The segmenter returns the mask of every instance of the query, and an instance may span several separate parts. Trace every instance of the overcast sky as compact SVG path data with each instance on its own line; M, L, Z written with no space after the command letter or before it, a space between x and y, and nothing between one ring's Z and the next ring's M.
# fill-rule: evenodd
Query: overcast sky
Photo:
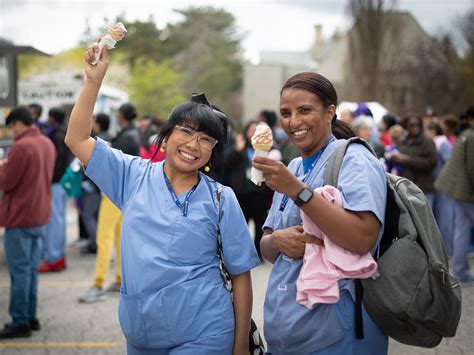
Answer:
M234 14L237 20L238 30L244 39L242 43L245 56L254 61L258 59L258 52L262 50L278 50L299 51L308 49L312 45L314 24L323 24L323 37L329 37L336 29L343 30L347 29L351 23L346 11L346 0L314 0L300 1L296 0L236 1L215 0L211 1L189 1L135 0L123 1L101 0L0 0L0 37L10 39L16 44L31 45L50 54L54 54L74 46L82 36L88 19L92 29L96 29L103 24L104 16L113 19L117 14L125 13L127 20L145 20L152 14L159 28L163 28L167 22L176 22L181 18L172 9L194 6L209 6L221 7ZM465 13L474 6L474 0L398 0L398 9L410 11L428 33L433 34L454 27L456 17Z

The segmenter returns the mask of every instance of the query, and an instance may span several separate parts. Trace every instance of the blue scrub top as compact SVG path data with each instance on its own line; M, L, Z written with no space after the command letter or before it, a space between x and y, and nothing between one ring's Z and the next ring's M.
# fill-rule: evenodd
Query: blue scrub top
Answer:
M269 352L273 354L307 354L315 352L339 341L345 336L337 314L345 314L349 317L354 317L353 309L342 309L347 302L341 302L334 304L319 304L310 310L296 302L296 283L304 259L292 259L280 254L273 266L270 276L264 308L264 330ZM343 208L352 211L372 211L382 225L378 234L377 245L383 233L383 225L386 201L386 179L382 164L364 147L358 144L350 144L344 158L339 177L338 188L342 193L343 203ZM275 193L271 209L263 227L270 228L275 231L297 225L301 225L300 209L290 199L283 212L279 210L283 194ZM318 162L306 178L305 183L313 189L323 186L323 176L328 159L332 153L343 141L335 140L328 145ZM301 158L296 158L287 166L294 174L298 173L300 179L304 178ZM349 292L354 301L354 285L352 280L339 280L339 287L342 295L342 291ZM376 245L372 251L376 250Z
M188 213L185 217L167 188L163 172L163 162L155 163L125 154L118 150L108 147L104 141L97 139L86 173L102 191L123 213L121 240L121 259L122 287L119 308L120 323L127 338L134 346L146 348L162 348L174 346L200 338L232 331L234 327L233 309L230 294L223 285L219 270L219 259L217 255L217 235L218 211L215 200L216 182L202 174L196 189L190 197ZM233 191L227 187L223 187L220 200L221 216L219 223L221 233L225 266L231 275L243 273L255 267L260 263L244 217ZM182 204L187 192L177 196Z

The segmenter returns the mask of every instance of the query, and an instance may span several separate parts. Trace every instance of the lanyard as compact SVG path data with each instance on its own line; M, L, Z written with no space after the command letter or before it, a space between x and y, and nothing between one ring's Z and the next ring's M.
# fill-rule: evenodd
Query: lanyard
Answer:
M182 210L184 218L185 217L187 217L188 212L189 200L192 194L196 189L197 187L199 182L191 188L186 195L185 199L184 204L181 204L173 188L172 187L170 182L165 173L164 168L163 170L164 178L168 189L177 206Z
M324 146L317 152L314 160L310 167L310 168L303 178L301 182L305 183L306 179L312 171L313 169L316 165L323 153L326 148L331 142L335 140L335 136L331 135ZM283 212L284 211L289 199L289 196L285 195L284 195L281 202L280 206L279 211ZM296 171L296 172L295 176L298 178L300 174L300 170L302 169L303 165L303 161L301 161Z

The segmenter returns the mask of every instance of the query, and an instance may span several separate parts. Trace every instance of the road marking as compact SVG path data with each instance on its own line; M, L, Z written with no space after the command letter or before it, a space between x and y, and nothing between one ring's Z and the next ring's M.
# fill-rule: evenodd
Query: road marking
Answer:
M61 280L40 280L39 282L39 286L42 287L89 287L94 283L91 281L81 281ZM0 282L0 288L9 288L10 286L10 282L8 281L2 281L4 282Z
M51 348L55 347L66 348L72 348L76 347L83 348L110 348L118 346L115 342L49 342L51 341L43 342L6 342L0 341L0 348Z

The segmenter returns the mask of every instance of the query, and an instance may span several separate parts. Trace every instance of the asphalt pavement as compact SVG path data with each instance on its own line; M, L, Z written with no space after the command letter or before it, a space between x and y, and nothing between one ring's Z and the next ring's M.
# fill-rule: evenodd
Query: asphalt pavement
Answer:
M76 299L92 285L95 259L93 255L80 255L79 245L76 241L78 235L77 218L73 205L68 204L68 229L67 269L61 272L40 275L38 317L43 327L30 338L5 341L0 341L0 355L48 355L125 354L125 341L119 326L117 312L118 294L110 294L104 302L92 304L80 304ZM462 289L463 299L463 307L461 321L455 337L443 340L439 346L433 349L424 349L402 345L394 341L390 341L389 354L470 354L474 354L474 287L466 287ZM252 272L254 298L253 316L258 326L262 329L264 295L271 268L271 264L263 264ZM4 230L0 228L0 324L11 321L8 313L9 291L9 279L3 247L3 238ZM113 265L110 270L109 282L114 282ZM474 259L471 257L471 264L474 268Z

